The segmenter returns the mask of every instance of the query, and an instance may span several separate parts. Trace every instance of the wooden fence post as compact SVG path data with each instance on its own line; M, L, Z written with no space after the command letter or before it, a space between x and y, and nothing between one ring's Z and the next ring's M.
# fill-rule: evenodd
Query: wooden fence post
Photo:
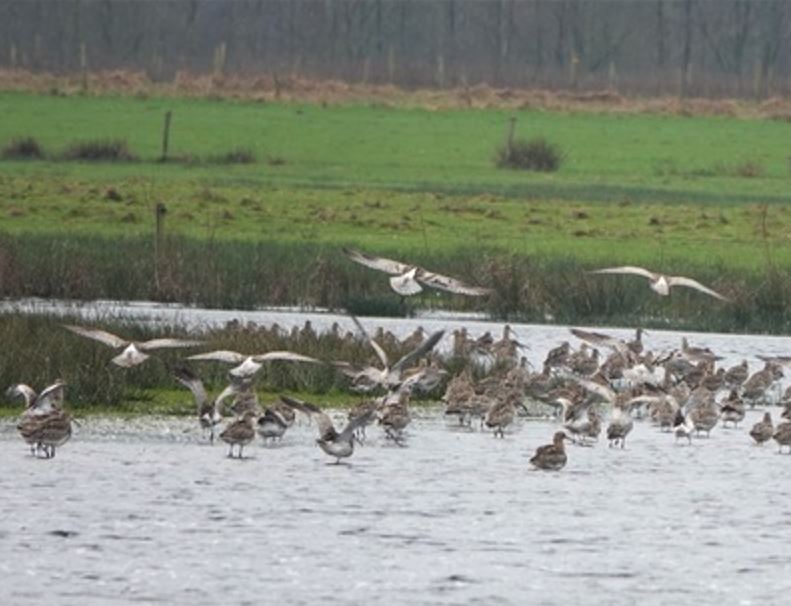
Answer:
M160 160L162 162L166 162L168 158L169 139L170 125L171 127L172 110L167 110L164 116L164 122L162 136L162 150Z
M164 219L167 209L164 203L158 202L155 207L155 215L154 270L155 287L158 295L161 291L160 272L160 255L162 247L162 241L164 230Z

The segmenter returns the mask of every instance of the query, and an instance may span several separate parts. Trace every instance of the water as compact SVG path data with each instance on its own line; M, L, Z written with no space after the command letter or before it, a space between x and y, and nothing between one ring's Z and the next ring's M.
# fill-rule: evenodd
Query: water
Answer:
M51 461L32 459L10 420L0 421L0 604L188 603L389 604L784 604L791 585L791 552L788 548L790 483L785 479L791 456L777 456L775 446L753 447L746 431L763 413L752 410L739 430L716 428L711 437L683 447L647 423L637 422L626 449L570 447L568 467L558 473L529 472L527 461L537 446L547 443L559 425L552 421L522 422L502 440L447 424L438 410L416 409L405 449L386 443L377 427L346 466L326 465L329 459L315 446L315 425L297 425L278 446L250 445L247 460L229 460L224 446L205 444L193 418L84 419L75 436ZM239 313L136 304L120 310L125 317L145 322L185 324L197 328L236 319L292 326L310 319L319 330L337 321L351 330L349 318L323 313L308 315L285 310ZM685 333L694 345L713 347L729 366L745 357L756 371L759 355L790 354L791 338ZM467 327L473 336L503 327L471 317L432 317L413 319L362 319L367 327L383 326L403 337L420 324L429 330ZM514 325L519 337L530 344L529 359L539 365L549 348L566 339L578 344L565 327ZM654 351L678 347L681 333L652 330L644 341ZM108 311L98 306L63 310L93 319ZM609 333L631 338L632 331L613 329ZM439 346L449 348L449 336Z
M247 460L228 460L225 446L204 444L193 419L85 420L75 436L49 461L32 458L8 421L0 429L2 515L0 527L0 604L213 603L366 604L655 604L678 603L780 604L791 585L791 552L788 548L790 483L785 480L791 457L778 455L774 446L753 447L745 429L715 429L711 437L684 447L646 423L637 423L625 451L596 447L570 447L568 467L557 473L528 471L527 459L557 428L553 421L522 423L501 441L486 433L457 430L435 410L416 410L406 448L388 444L377 428L369 428L369 439L344 466L333 466L313 442L316 425L296 425L277 446L249 445ZM753 410L744 423L749 427L762 413Z
M274 308L252 311L206 309L179 305L147 302L94 301L89 303L36 299L0 301L0 313L15 312L81 317L85 322L99 323L105 319L121 319L156 326L180 326L192 331L221 327L232 320L244 324L251 322L267 327L275 322L285 329L311 322L316 331L326 331L336 322L343 330L355 331L351 317L322 310L304 311L292 308ZM693 346L710 347L723 357L722 365L736 364L747 358L753 371L764 364L756 356L791 355L791 336L739 335L651 329L644 337L647 347L655 351L667 351L680 347L681 336L686 336ZM416 318L359 318L363 325L371 332L380 326L402 339L419 327L432 331L443 329L447 333L436 349L447 352L451 348L453 330L465 327L474 339L489 330L497 339L501 335L504 323L488 321L479 314L445 312L430 312ZM570 334L567 326L511 323L519 340L531 349L521 351L535 367L540 368L548 350L566 339L577 347L581 343ZM627 340L634 337L634 331L630 329L592 328Z

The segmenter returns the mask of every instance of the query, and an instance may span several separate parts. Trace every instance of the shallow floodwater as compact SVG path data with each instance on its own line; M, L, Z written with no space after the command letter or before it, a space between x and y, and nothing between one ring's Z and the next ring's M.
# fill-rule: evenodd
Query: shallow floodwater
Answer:
M637 422L625 451L605 447L569 447L568 467L557 473L529 471L527 460L535 447L548 441L558 425L551 421L523 422L501 441L479 431L463 431L445 422L439 411L416 409L405 448L388 444L375 426L347 465L327 465L329 460L314 444L315 425L297 424L277 446L249 445L244 461L227 459L225 446L206 444L192 419L85 420L53 460L34 459L7 420L0 423L0 504L0 604L92 604L150 602L181 604L582 604L785 604L791 587L791 509L790 456L778 456L775 446L753 447L745 429L715 429L710 437L682 446L647 423ZM763 412L751 411L744 423L747 429Z
M245 460L228 460L224 445L208 446L192 418L84 419L71 441L50 461L32 458L9 420L0 421L0 604L92 604L147 602L190 604L373 604L785 604L791 588L791 483L787 479L791 456L778 456L775 446L753 447L746 431L763 413L752 410L739 430L716 428L710 437L684 447L645 422L637 422L625 451L596 447L569 447L569 465L558 474L528 471L528 459L537 446L547 443L559 425L551 421L522 422L503 440L447 424L438 410L416 409L405 448L386 443L377 427L347 465L333 466L315 444L315 425L296 426L275 446L250 445ZM308 318L319 331L337 321L345 330L354 328L347 316L279 310L248 312L206 310L142 303L97 302L90 305L31 301L0 304L0 310L81 315L88 322L110 317L199 329L235 320L300 327ZM752 372L761 367L757 355L791 355L790 337L686 333L692 345L713 347L726 366L748 359ZM449 315L402 319L362 318L368 328L382 326L402 337L419 327L447 332L438 349L450 349L452 330L465 326L474 338L488 330L499 336L503 326L475 316ZM580 345L563 326L513 324L519 338L531 347L524 354L538 368L548 349L565 340ZM682 332L652 330L644 339L648 348L661 351L679 347ZM607 333L631 338L633 330L607 329Z

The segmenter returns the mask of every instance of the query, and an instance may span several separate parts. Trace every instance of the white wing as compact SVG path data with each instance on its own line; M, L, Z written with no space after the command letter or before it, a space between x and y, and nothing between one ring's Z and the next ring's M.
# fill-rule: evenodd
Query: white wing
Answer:
M20 384L22 383L10 387L7 391L8 397L18 395L23 397L25 401L26 407L30 407L35 400L37 395L35 391L31 387L26 384Z
M313 363L321 363L320 360L307 356L288 351L272 351L264 354L260 354L251 356L254 361L259 362L275 360L292 361L297 361Z
M117 336L103 330L87 328L74 325L64 325L65 328L78 335L98 341L113 348L121 348L126 346L130 343L129 341Z
M615 392L610 388L594 381L582 379L575 379L575 381L587 390L610 402L614 402L616 398Z
M370 335L355 316L350 316L357 328L362 334L367 342L369 343L376 353L383 365L385 369L389 369L389 360L387 354L381 347Z
M453 278L424 270L419 270L416 275L417 280L431 287L456 294L460 294L470 296L484 296L490 294L493 290L486 288L471 286Z
M713 290L705 286L693 279L681 276L671 276L667 278L669 286L682 286L694 289L724 301L729 301L729 299Z
M225 350L218 350L216 351L188 356L187 359L192 360L210 360L223 362L233 364L239 364L249 357L241 353Z
M659 278L659 275L644 268L633 266L619 266L621 267L606 268L598 270L594 270L590 273L603 274L628 274L641 276L653 281Z
M403 263L385 258L377 257L369 255L355 249L343 248L343 252L353 261L367 267L391 274L396 275L403 274L409 271L412 267Z
M163 348L180 348L198 346L204 344L200 341L179 339L171 338L160 338L158 339L152 339L138 344L139 349L146 351L149 350Z
M57 382L45 388L38 396L36 400L36 407L43 407L41 408L51 407L57 409L62 408L64 399L64 391L65 383L61 382Z

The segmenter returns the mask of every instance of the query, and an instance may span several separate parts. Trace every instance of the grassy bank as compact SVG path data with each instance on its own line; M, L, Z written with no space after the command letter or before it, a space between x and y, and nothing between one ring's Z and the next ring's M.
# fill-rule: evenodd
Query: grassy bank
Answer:
M757 118L517 110L517 135L543 135L561 148L567 159L557 172L546 174L497 169L492 161L513 111L500 109L425 109L359 104L331 105L178 98L59 96L0 93L0 110L10 117L0 125L0 143L20 134L34 137L41 145L44 160L0 162L0 295L164 300L232 308L267 304L316 305L365 313L404 313L382 276L351 264L339 252L344 244L421 264L495 289L496 295L484 302L427 294L416 304L485 310L497 316L537 321L646 324L718 330L787 332L791 251L791 198L786 147L791 123ZM696 277L733 298L733 305L719 305L695 293L675 293L669 300L656 298L639 279L587 275L587 269L626 262ZM122 139L136 161L78 162L64 160L61 153L77 140ZM169 162L159 162L161 121L166 108L174 112ZM251 151L254 163L218 163L215 158L241 146ZM165 204L164 229L155 255L153 208Z
M23 381L38 390L60 378L68 383L68 405L86 414L97 412L119 414L191 414L195 409L192 395L173 378L174 367L187 366L203 379L210 396L226 386L229 365L216 362L185 361L185 357L193 353L222 349L252 354L288 349L327 361L342 360L357 364L374 363L373 350L358 340L346 339L345 335L332 333L312 334L303 332L294 335L268 327L233 327L214 329L191 335L204 341L204 345L190 350L158 350L144 364L124 370L108 362L117 352L104 345L78 336L63 328L63 324L78 321L73 318L0 314L0 340L4 345L4 353L0 361L0 415L4 409L19 412L22 400L11 399L5 390L9 386ZM348 390L348 380L328 364L319 365L273 362L265 365L258 375L257 387L263 399L272 399L279 393L289 393L330 405L348 404L360 398ZM93 324L129 339L142 340L163 336L186 336L180 329L164 331L111 318ZM399 343L384 344L395 360L406 352Z

